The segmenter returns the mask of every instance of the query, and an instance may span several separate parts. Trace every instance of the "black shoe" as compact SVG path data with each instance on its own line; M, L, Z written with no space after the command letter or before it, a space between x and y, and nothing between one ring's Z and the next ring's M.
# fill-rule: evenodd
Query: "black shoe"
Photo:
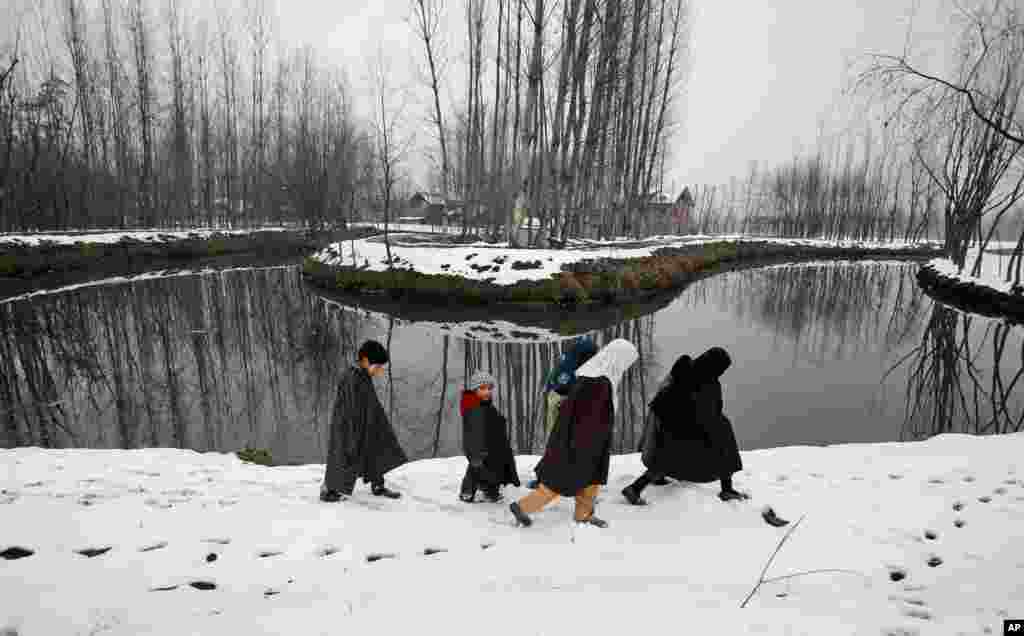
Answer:
M460 493L459 498L463 503L475 503L475 493Z
M671 483L666 477L661 477L651 482L654 485L661 486L665 486Z
M395 491L390 490L384 485L374 485L372 488L372 493L374 496L390 498L391 499L399 499L401 496L401 494Z
M577 521L578 524L583 524L592 525L599 528L608 528L608 522L592 514L590 517L586 519L581 521Z
M538 479L533 479L535 480L531 480L527 485L527 488L532 490L536 490L540 485L540 483Z
M335 490L321 490L320 495L320 501L327 503L336 503L348 499L348 495Z
M641 506L647 503L633 487L634 486L628 486L621 491L623 495L630 504L636 506Z
M736 500L741 501L749 499L749 495L731 489L721 491L718 496L720 500L724 501L724 502Z
M782 527L788 525L790 522L777 516L777 515L771 507L767 506L762 510L762 517L765 522L774 527Z
M532 525L532 521L528 515L522 511L518 503L514 501L509 507L519 526L528 527Z

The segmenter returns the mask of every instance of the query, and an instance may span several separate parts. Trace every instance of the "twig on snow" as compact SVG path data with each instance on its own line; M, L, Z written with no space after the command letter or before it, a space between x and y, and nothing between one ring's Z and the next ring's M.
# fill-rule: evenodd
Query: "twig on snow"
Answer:
M757 583L740 606L741 609L745 607L761 586L765 581L765 575L773 561L785 543L802 522L806 515L804 515L795 523L790 527L781 539L774 551L764 566L762 570Z

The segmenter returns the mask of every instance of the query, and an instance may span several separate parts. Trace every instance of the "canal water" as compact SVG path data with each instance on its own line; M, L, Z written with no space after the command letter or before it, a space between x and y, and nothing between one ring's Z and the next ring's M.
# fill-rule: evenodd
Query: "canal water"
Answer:
M508 338L486 324L450 328L457 316L424 322L408 321L327 298L304 283L297 267L280 267L203 273L98 285L0 303L0 446L112 448L175 447L206 451L234 451L244 447L269 448L276 464L323 462L336 381L364 339L375 338L388 345L392 358L389 376L377 381L378 391L411 458L461 454L458 396L466 376L482 366L498 377L498 407L507 414L514 447L521 453L539 452L543 443L541 386L545 375L570 340L563 336ZM621 336L637 345L642 357L625 378L615 426L615 453L635 452L647 403L677 356L723 345L735 362L723 378L725 405L742 448L922 439L942 432L1000 433L1024 428L1024 328L960 312L932 301L915 284L916 265L893 262L795 264L723 273L694 283L658 311L591 330L600 344Z

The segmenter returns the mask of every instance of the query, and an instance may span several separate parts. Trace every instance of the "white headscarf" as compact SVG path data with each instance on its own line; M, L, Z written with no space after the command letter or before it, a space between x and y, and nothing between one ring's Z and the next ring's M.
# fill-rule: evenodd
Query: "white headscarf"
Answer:
M576 371L576 376L594 378L607 377L611 384L614 412L618 413L619 383L624 373L639 357L636 347L624 339L616 339L609 343Z

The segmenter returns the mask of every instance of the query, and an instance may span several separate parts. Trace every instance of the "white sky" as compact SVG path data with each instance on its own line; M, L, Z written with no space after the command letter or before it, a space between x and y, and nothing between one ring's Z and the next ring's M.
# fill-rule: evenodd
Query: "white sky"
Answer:
M824 121L830 129L849 103L840 93L849 74L848 65L867 52L898 52L903 49L913 14L913 43L916 51L949 50L956 30L950 27L954 0L691 0L693 8L691 75L678 115L682 124L672 148L666 185L674 190L685 184L726 182L732 177L743 178L753 159L772 166L814 146ZM277 10L281 40L288 46L311 44L324 60L345 68L353 86L369 106L368 82L369 61L380 46L388 55L393 87L409 90L407 114L419 148L432 148L434 136L427 122L429 92L417 78L416 66L422 64L422 46L410 28L411 0L266 0ZM463 0L447 0L449 61L446 90L449 98L462 98ZM411 155L410 174L422 186L428 161L422 152ZM0 22L15 6L31 0L0 0ZM184 0L195 7L213 7L211 0ZM941 72L941 62L925 62L924 67ZM166 0L150 0L154 6L163 6Z

